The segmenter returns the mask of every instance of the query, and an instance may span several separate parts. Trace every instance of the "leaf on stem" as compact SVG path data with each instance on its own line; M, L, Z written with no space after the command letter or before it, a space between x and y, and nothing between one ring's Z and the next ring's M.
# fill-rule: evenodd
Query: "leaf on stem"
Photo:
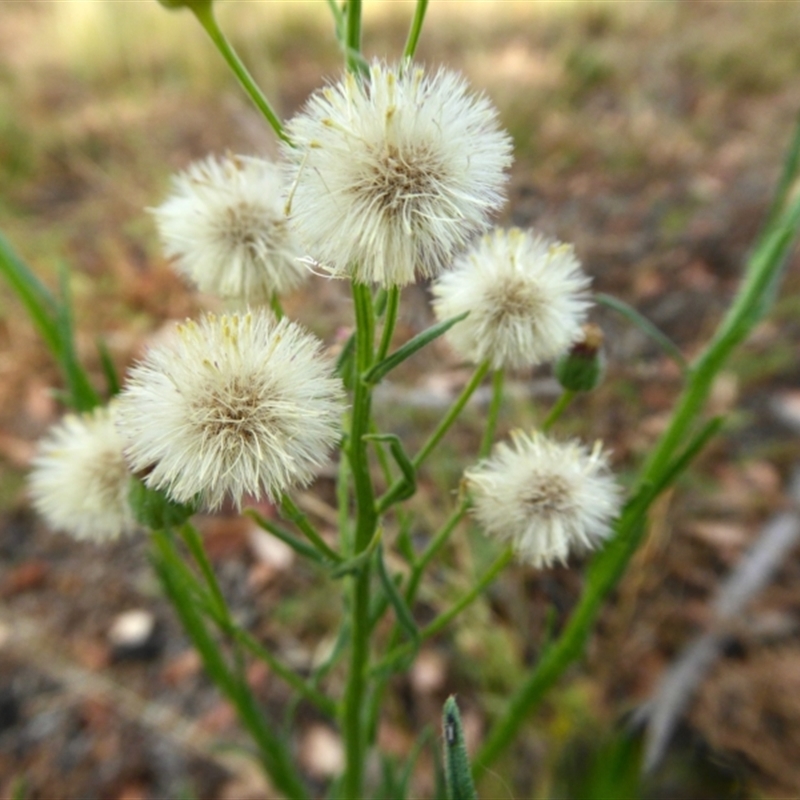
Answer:
M382 538L383 530L379 526L367 547L354 557L340 562L330 573L331 577L336 579L344 577L351 574L359 573L362 569L371 559Z
M601 293L594 295L594 298L599 304L604 305L618 312L660 346L665 353L677 363L683 373L689 368L686 360L678 347L653 323L627 303L615 297Z
M364 436L363 440L388 443L392 454L402 474L403 485L396 490L394 494L395 499L402 500L412 496L416 491L416 471L411 461L403 449L402 442L396 434L369 434Z
M97 348L104 376L106 380L107 394L112 397L118 394L121 389L121 385L118 374L112 359L107 345L104 339L99 338L96 343Z
M259 527L275 536L293 549L300 555L313 561L319 564L325 563L325 561L318 551L313 547L298 539L279 525L267 519L261 515L254 509L250 508L244 510L244 515L250 517Z
M469 312L464 313L448 319L430 327L415 336L386 358L370 368L363 377L364 382L370 385L375 385L400 364L425 346L441 336L458 322L466 318Z
M399 624L409 635L417 645L420 640L420 632L410 608L400 592L395 581L388 571L384 558L382 545L378 545L377 549L376 558L380 580L388 599L394 610Z

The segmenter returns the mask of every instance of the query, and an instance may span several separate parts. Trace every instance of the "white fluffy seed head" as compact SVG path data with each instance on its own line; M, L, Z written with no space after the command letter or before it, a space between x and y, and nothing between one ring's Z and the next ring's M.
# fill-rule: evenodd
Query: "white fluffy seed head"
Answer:
M465 472L465 480L472 499L474 516L487 533L512 544L520 560L541 568L557 561L565 564L569 551L595 549L610 533L610 524L620 510L621 492L608 468L608 458L598 443L591 452L575 440L561 444L536 433L530 436L516 430L512 435L512 444L500 443L496 445L491 457Z
M582 327L590 304L587 295L590 280L575 257L571 246L550 240L539 234L514 228L509 230L497 229L482 237L474 247L457 259L453 268L441 275L433 287L435 314L440 321L469 311L469 316L452 327L445 335L459 356L474 363L489 360L494 369L506 368L521 369L554 360L582 337Z
M334 276L387 286L401 286L413 282L416 276L432 277L442 269L475 232L485 229L489 215L502 204L506 170L511 160L511 141L499 127L496 111L485 97L471 94L463 77L443 69L427 77L421 69L411 66L403 68L374 64L366 78L347 73L341 81L312 95L302 112L289 122L286 130L296 147L285 147L291 187L288 206L292 223L309 254Z
M202 291L226 298L234 298L254 303L268 300L274 293L281 294L298 287L309 273L299 259L301 255L284 213L282 174L279 168L267 160L237 156L218 159L211 157L194 163L173 178L172 193L162 205L152 209L166 255L173 258L178 270L187 277Z
M279 322L263 311L243 315L205 316L199 322L187 321L170 341L149 351L145 359L132 370L128 384L120 396L119 426L128 443L125 453L134 472L143 474L148 487L165 490L176 502L189 503L199 497L201 503L214 510L228 496L240 507L244 494L275 499L290 486L308 484L339 436L339 422L343 407L343 387L322 352L319 340L285 318Z
M64 531L80 540L108 541L136 530L137 526L127 499L131 477L123 456L124 441L115 428L115 404L80 415L69 414L53 427L40 443L29 478L29 491L35 508L52 528Z

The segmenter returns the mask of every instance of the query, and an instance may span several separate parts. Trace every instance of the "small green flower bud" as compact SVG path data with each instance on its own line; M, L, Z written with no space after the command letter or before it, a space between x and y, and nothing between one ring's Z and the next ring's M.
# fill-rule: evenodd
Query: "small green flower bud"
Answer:
M602 352L603 338L602 330L596 325L590 323L583 326L584 338L573 346L566 355L562 356L555 364L555 375L564 389L576 392L587 392L593 390L600 382L603 376L605 359Z

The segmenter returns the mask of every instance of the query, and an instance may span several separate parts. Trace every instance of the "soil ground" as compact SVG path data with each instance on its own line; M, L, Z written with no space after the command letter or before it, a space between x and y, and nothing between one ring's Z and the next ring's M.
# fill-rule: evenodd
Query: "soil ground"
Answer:
M698 353L729 303L766 211L800 106L800 3L536 3L510 2L433 3L419 49L420 61L460 69L495 101L517 149L502 224L532 225L575 245L598 290L622 297L658 325L690 357ZM169 14L154 3L2 3L0 9L0 228L47 284L57 286L59 264L69 263L81 354L102 386L95 340L102 336L122 372L162 326L216 304L184 287L160 253L146 207L162 201L172 172L213 151L274 155L274 141L188 13ZM218 744L242 742L232 713L209 684L159 589L142 539L91 548L47 531L28 508L23 477L38 438L60 415L57 371L16 300L4 286L0 303L0 794L8 797L23 778L26 798L258 798L270 795L247 756ZM714 387L709 412L727 414L726 428L685 479L654 508L648 539L602 617L586 657L559 685L482 788L483 797L590 797L578 779L618 741L619 722L650 698L664 672L710 623L714 595L773 516L790 505L786 488L800 457L800 267L794 258L772 313L728 365ZM639 791L650 798L799 797L800 786L800 555L795 548L727 634L724 648L690 702L665 763ZM558 631L580 592L581 576L574 567L548 570L511 569L457 627L426 646L414 671L393 683L380 736L386 751L404 756L416 731L436 723L444 696L456 690L474 742L540 651L550 608ZM229 601L254 634L297 668L307 669L330 644L341 610L330 605L330 586L231 513L198 520ZM610 310L598 308L594 316L607 335L608 375L601 388L578 402L561 433L605 440L623 480L629 479L662 428L682 382L677 368L651 341ZM324 3L229 3L219 13L223 25L282 114L288 116L340 65ZM468 375L444 346L436 346L398 374L378 406L379 421L412 441L427 431ZM431 465L415 500L415 535L423 540L447 512L462 469L479 440L483 408L477 403ZM448 605L491 546L465 528L434 570L436 578L417 610L421 619ZM350 319L345 287L317 278L286 309L331 344ZM294 744L309 781L321 791L340 754L335 729L300 705ZM539 420L558 390L547 371L514 376L499 433ZM391 59L400 53L412 7L405 3L366 3L366 55ZM145 610L157 623L151 646L132 655L118 652L108 634L120 613ZM423 329L431 320L424 286L405 291L397 342ZM332 529L332 479L325 474L298 502L325 530ZM266 708L283 713L289 698L279 679L254 665L250 678ZM427 752L420 765L414 796L431 796L433 769Z

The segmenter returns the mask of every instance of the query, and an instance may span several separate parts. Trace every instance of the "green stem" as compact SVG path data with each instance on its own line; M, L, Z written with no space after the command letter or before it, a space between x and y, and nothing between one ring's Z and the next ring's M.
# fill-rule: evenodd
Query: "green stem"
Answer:
M484 378L489 369L489 363L485 362L478 366L469 383L465 387L453 405L422 447L412 460L413 468L418 469L450 428ZM405 486L403 479L398 479L378 501L377 510L379 514L385 512L395 501Z
M404 60L409 60L413 58L415 53L422 28L428 4L428 0L417 0L414 16L403 53Z
M180 534L198 565L214 602L213 612L223 631L268 665L270 669L326 714L335 716L336 709L333 701L308 685L295 673L279 661L250 634L236 625L233 620L198 532L189 522L180 527Z
M352 72L357 72L360 68L359 58L361 47L361 0L347 0L346 27L346 41L347 63L348 69Z
M282 509L287 516L309 540L319 552L332 561L338 563L342 561L342 556L330 547L311 524L306 516L296 505L288 494L283 494L281 500L281 505Z
M279 138L288 144L293 144L284 131L283 127L276 113L219 27L213 14L211 3L207 5L190 6L192 11L238 79L243 88L271 126Z
M179 530L181 536L199 567L213 599L218 613L225 624L232 625L232 621L229 610L204 547L201 536L191 523L187 522Z
M547 433L555 422L560 418L563 413L571 403L576 395L576 392L568 389L565 389L551 409L541 426L542 432Z
M580 655L602 603L619 581L645 532L647 511L657 494L648 487L666 487L664 476L670 472L676 451L690 430L705 404L714 379L735 347L744 340L766 311L765 300L771 294L800 222L800 198L796 200L775 225L769 228L749 260L743 282L732 305L711 340L688 373L688 380L667 428L641 472L636 490L617 524L615 537L593 562L587 587L561 636L547 651L512 699L506 712L496 723L475 760L475 775L481 775L505 748L548 690L571 662Z
M452 532L465 515L469 505L467 500L462 500L439 531L431 540L414 565L406 592L406 600L409 606L413 604L417 591L425 570L430 562L447 542Z
M270 300L270 306L277 320L281 320L284 316L283 308L277 293L272 293Z
M302 678L281 662L266 648L250 634L239 627L234 626L226 631L245 648L258 658L266 663L269 668L302 696L331 718L335 718L337 711L337 706L331 699L306 683Z
M502 401L502 396L504 380L504 372L502 369L494 370L492 382L492 398L490 404L485 428L479 451L479 458L485 458L489 453L493 442Z
M381 339L375 360L376 364L386 358L389 349L396 324L399 306L400 294L400 287L391 287L388 292L386 308L385 309L384 322Z
M288 797L304 800L308 795L290 759L286 745L267 725L242 672L229 666L220 647L212 636L197 606L196 599L181 567L181 558L174 545L169 531L152 531L152 539L155 547L154 564L166 591L186 631L200 655L208 673L222 693L227 696L235 707L240 720L252 737L259 750L261 762L277 788Z
M456 604L435 619L427 626L420 630L418 642L405 644L391 650L387 656L375 665L374 669L375 673L389 667L397 661L413 653L419 642L425 641L438 633L480 596L487 587L495 580L497 576L510 562L513 558L513 549L509 546L500 555L468 593L463 596Z
M374 313L371 295L368 286L354 283L352 287L356 319L356 375L349 446L349 457L356 502L355 558L369 546L376 530L378 518L375 507L374 490L371 479L366 436L370 431L371 389L361 378L374 361ZM341 796L350 800L358 800L361 796L363 778L365 734L363 723L364 698L369 657L369 627L370 567L367 561L354 576L351 606L351 656L344 703L343 728L346 751L346 765L341 787Z

